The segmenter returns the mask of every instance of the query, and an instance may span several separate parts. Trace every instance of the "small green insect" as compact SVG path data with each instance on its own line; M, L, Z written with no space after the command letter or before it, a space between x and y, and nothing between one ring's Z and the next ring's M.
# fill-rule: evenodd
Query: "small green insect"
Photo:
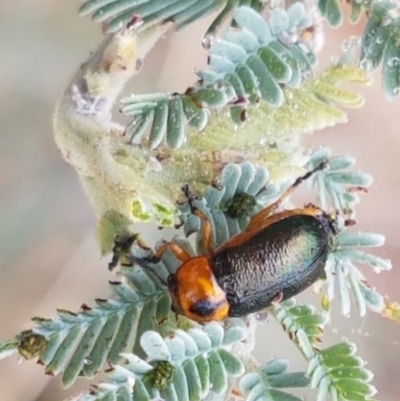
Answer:
M158 361L152 370L151 370L145 374L145 377L150 379L151 382L157 389L162 390L168 387L175 372L175 367L168 361Z
M44 336L34 333L30 330L21 333L21 337L19 341L18 350L21 356L28 360L32 359L38 356L42 351L46 349L48 342Z
M252 196L246 193L237 193L233 198L227 205L222 205L221 210L225 211L230 217L235 218L239 218L243 217L248 216L257 204L256 199Z

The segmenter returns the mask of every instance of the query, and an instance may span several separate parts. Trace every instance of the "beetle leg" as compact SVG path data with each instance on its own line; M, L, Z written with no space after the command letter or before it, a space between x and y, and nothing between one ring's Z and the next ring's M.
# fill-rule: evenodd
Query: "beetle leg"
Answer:
M212 254L212 235L211 226L209 221L207 217L203 212L196 208L194 208L191 212L200 218L202 222L202 229L201 227L202 235L202 240L204 251L208 254Z
M194 196L190 193L189 186L185 185L182 189L187 199L191 209L191 213L195 215L201 219L202 223L201 231L202 233L202 239L204 250L207 254L212 254L212 234L211 225L207 216L201 211L196 207L192 203Z
M179 261L184 262L185 262L191 258L191 255L184 249L179 245L175 243L171 242L166 242L159 248L155 254L151 259L155 261L159 261L166 250L169 249Z
M251 231L260 227L265 219L277 209L289 195L291 195L298 186L304 181L308 179L317 172L322 170L326 168L328 164L327 161L323 161L313 169L308 172L302 176L297 178L293 184L287 188L279 198L279 199L267 207L263 209L252 217L245 231Z
M278 292L280 293L277 293L274 297L271 302L272 305L275 306L277 305L282 301L283 297L283 292Z
M153 256L144 258L138 258L132 255L130 257L131 263L135 263L143 268L148 270L154 275L155 275L162 284L168 287L168 283L160 276L154 267L148 263L158 263L161 259L162 256L167 249L170 249L176 258L182 262L185 262L191 258L190 254L180 246L178 244L171 242L166 242L161 246Z

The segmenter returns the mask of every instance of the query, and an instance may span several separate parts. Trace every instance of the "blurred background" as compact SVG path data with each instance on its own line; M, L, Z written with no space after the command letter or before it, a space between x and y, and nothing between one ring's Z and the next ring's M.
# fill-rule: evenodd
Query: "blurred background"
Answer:
M110 278L107 268L107 260L101 260L95 240L93 215L73 169L62 160L53 140L52 111L57 98L70 76L101 40L100 27L76 15L78 2L70 0L0 0L0 136L0 339L6 339L23 330L31 327L30 318L34 316L52 317L56 308L77 310L82 302L91 303L94 297L107 297L107 282ZM366 105L361 110L349 110L349 124L318 132L305 139L310 146L329 146L335 154L347 154L356 157L358 168L373 175L375 180L368 195L362 195L362 202L358 209L358 229L383 233L388 238L385 247L374 252L379 255L393 260L394 271L375 276L365 267L364 272L382 293L400 301L400 270L398 266L400 247L398 241L400 217L397 207L400 203L400 164L399 99L388 105L381 92L379 81L373 86L358 88L365 95ZM335 313L323 341L327 344L346 338L358 344L360 356L369 361L368 366L375 374L374 384L379 390L377 400L398 401L400 397L400 381L398 377L400 354L400 326L371 313L361 320L354 315L348 320ZM203 65L205 59L200 36L210 21L202 21L183 33L167 36L149 56L141 73L131 86L138 92L157 89L181 90L194 81L193 68ZM0 361L0 401L60 401L76 393L79 388L88 388L84 379L72 390L62 392L58 379L45 376L41 367L32 362L18 363L17 357ZM274 322L266 322L258 332L257 354L263 361L274 356L290 358L293 369L304 369L304 362ZM361 27L345 25L340 31L326 30L325 64L332 55L339 55L341 43L345 38L358 33ZM305 299L316 300L315 295L307 294Z

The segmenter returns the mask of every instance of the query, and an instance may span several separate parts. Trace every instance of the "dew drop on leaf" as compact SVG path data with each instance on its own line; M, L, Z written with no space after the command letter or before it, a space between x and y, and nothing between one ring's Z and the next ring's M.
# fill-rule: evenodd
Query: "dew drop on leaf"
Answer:
M367 59L364 59L360 61L360 68L366 71L370 71L372 68L372 64L371 60Z
M388 58L387 65L390 67L395 67L399 65L400 59L397 57L393 57L389 59Z
M263 311L256 313L255 318L256 316L256 320L260 323L265 323L268 319L268 313L266 311Z
M399 95L400 91L400 87L394 87L392 90L393 95L395 95L395 96ZM382 270L377 271L379 272Z
M341 44L341 48L343 51L347 51L352 47L353 43L351 39L345 39Z
M376 41L376 43L380 44L384 42L385 38L384 36L377 36Z
M215 36L212 34L208 34L204 36L202 40L202 45L204 49L210 49L215 39Z

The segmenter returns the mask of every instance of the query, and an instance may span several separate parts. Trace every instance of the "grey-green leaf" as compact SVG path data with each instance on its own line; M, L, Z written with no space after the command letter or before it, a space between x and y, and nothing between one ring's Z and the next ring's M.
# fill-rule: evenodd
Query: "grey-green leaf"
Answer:
M400 49L398 43L398 39L396 35L391 35L388 40L383 62L382 73L382 86L387 99L392 100L399 95L400 91Z
M184 114L182 100L178 97L173 99L169 102L168 118L167 123L167 138L166 136L168 146L173 149L179 148L183 144L185 136L184 127Z
M244 372L244 367L241 361L235 356L231 353L227 351L224 349L219 349L218 353L225 367L227 372L231 375L235 376L239 376L243 374Z
M259 57L253 55L247 60L247 64L250 68L254 74L258 81L259 87L260 92L262 97L270 104L276 107L278 107L282 105L284 98L283 91L274 79L271 74L266 67Z
M212 391L218 394L222 394L226 391L228 383L227 377L227 373L225 367L221 358L217 352L211 352L208 357L208 361L210 369L210 382L212 386Z
M272 37L271 32L268 26L263 19L260 14L250 8L246 7L241 7L236 10L234 14L234 18L239 25L244 28L248 29L257 38L259 42L268 44Z
M373 233L357 232L344 231L339 234L338 239L338 245L345 247L378 247L383 245L385 241L385 237L382 235Z
M166 132L167 127L168 115L168 103L165 102L158 105L155 111L153 122L149 137L149 145L151 149L155 148L160 144L164 137Z
M140 344L143 349L150 358L154 360L169 360L170 354L168 349L165 343L160 334L154 331L147 331L141 336L140 340Z

